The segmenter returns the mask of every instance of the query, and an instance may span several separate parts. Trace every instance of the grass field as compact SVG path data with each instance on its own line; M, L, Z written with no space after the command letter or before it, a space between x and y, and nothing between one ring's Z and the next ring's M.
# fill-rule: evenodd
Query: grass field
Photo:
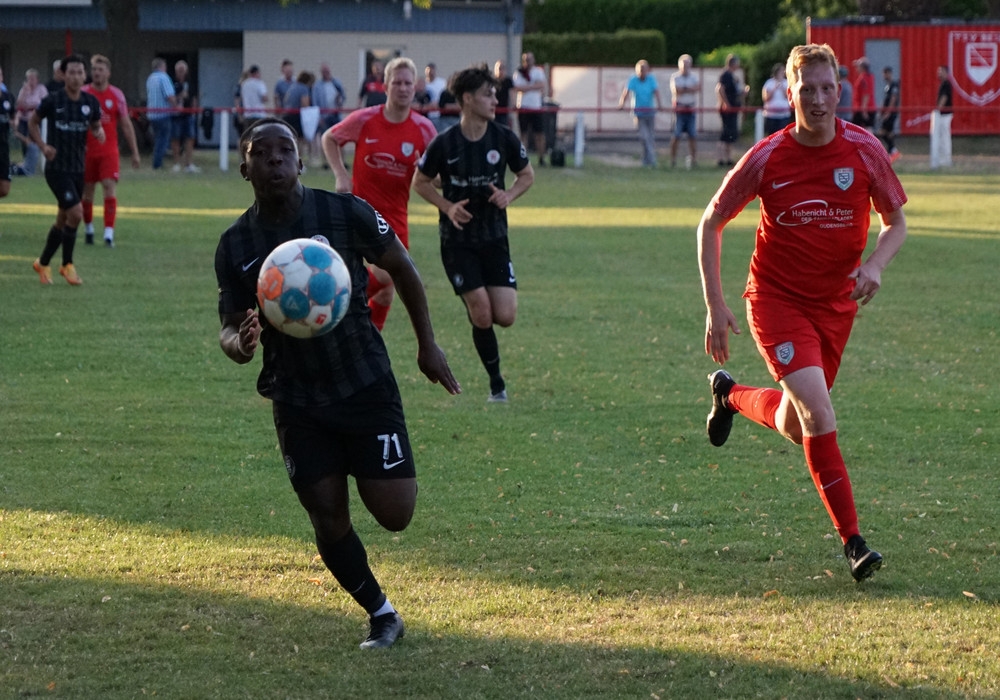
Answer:
M864 536L885 555L885 566L870 582L854 584L799 449L740 418L726 447L712 449L704 435L709 361L702 351L704 318L693 229L721 174L708 168L689 173L602 167L591 159L585 168L540 170L535 186L511 211L513 254L520 284L519 322L498 334L512 402L487 406L487 380L473 349L468 324L439 267L434 213L420 201L411 205L413 254L426 283L437 335L465 392L457 398L426 382L414 364L415 346L401 304L394 306L385 333L406 406L422 489L414 522L403 534L382 531L355 500L355 522L383 588L406 619L407 636L386 653L361 653L365 617L317 560L310 527L282 469L267 403L253 391L260 360L238 367L219 351L213 255L219 234L252 199L236 171L189 176L127 172L121 185L117 249L77 246L81 288L40 286L32 269L55 209L42 179L16 180L0 214L0 697L99 698L522 698L1000 698L1000 530L1000 391L996 387L1000 174L903 172L911 237L884 276L884 290L860 315L834 394L843 451L851 471ZM750 210L727 229L723 265L729 303L737 309L757 219ZM770 383L748 332L735 339L730 371L746 383ZM310 169L306 184L331 187L330 176Z

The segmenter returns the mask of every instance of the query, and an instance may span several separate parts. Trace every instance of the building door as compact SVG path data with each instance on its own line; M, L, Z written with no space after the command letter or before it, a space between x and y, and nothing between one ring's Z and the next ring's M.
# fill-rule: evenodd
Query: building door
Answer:
M202 108L223 109L233 109L234 100L243 68L243 49L199 49L198 54L198 65L206 69L198 71L199 104ZM208 139L201 125L201 117L198 118L198 135L197 144L202 145L219 146L220 116L218 112L213 112L212 138ZM233 127L232 115L229 119L229 145L234 148L238 143L239 135Z

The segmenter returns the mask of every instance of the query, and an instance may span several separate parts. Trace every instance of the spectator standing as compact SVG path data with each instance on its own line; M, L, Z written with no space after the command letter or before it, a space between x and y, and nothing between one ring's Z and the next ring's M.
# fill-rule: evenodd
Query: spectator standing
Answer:
M538 156L540 166L545 166L546 140L544 125L544 97L547 90L547 78L544 70L536 65L534 54L526 51L521 58L521 65L513 76L513 82L517 97L518 118L521 140L525 145L532 144Z
M796 124L757 143L728 175L704 212L697 233L700 269L707 312L704 348L713 361L722 366L730 359L729 332L741 333L736 317L726 304L721 277L722 230L752 201L759 198L760 218L745 292L747 320L759 352L780 389L740 385L722 368L709 375L712 401L706 427L711 444L718 448L727 442L735 413L776 432L803 449L806 465L822 502L840 538L851 575L857 582L871 576L882 564L882 555L868 548L860 530L850 479L838 441L837 422L830 395L859 306L869 303L881 287L882 273L906 239L905 194L879 141L866 130L834 118L838 92L837 59L828 45L795 46L788 57L787 72ZM871 253L865 258L872 207L878 212L881 228Z
M867 57L861 57L854 62L858 73L853 85L853 106L854 112L851 120L856 124L868 130L873 130L876 111L875 86L874 76L871 72L870 63Z
M764 113L764 129L765 135L770 135L782 129L791 122L791 110L787 94L788 85L785 75L785 67L780 63L773 66L771 76L765 83L762 89L762 98Z
M43 99L49 94L47 88L40 83L38 71L34 69L28 69L25 74L25 79L18 93L16 101L15 130L17 137L22 142L22 162L14 168L14 175L33 176L39 164L40 149L30 138L29 125L31 117Z
M339 122L343 116L340 111L345 103L346 93L340 81L333 76L329 64L323 62L320 67L320 76L312 88L312 104L320 108L321 112L321 119L317 135L317 139L328 129Z
M895 162L901 155L895 144L895 128L900 102L900 89L899 82L893 78L893 70L889 65L883 68L884 85L883 90L883 97L878 134L879 138L884 142L891 161Z
M425 66L424 73L424 90L428 99L427 106L428 110L425 114L433 122L438 132L442 130L439 124L439 120L441 116L440 107L440 103L442 94L447 88L447 83L446 79L436 73L436 63L430 62Z
M737 72L740 68L741 61L739 57L729 53L726 60L726 66L720 77L716 86L716 92L722 124L722 129L719 141L719 155L717 163L719 167L730 167L734 165L732 147L739 139L740 123L740 117L745 98L749 93L749 86L742 84Z
M284 105L286 93L294 84L296 80L294 69L294 63L288 59L284 59L281 64L280 70L281 76L275 84L274 91L274 104L276 108L280 108Z
M147 104L147 118L152 128L154 136L154 146L152 164L154 171L162 168L164 157L169 147L171 138L173 110L177 105L173 83L166 71L166 61L160 57L156 57L152 62L152 71L146 82Z
M267 87L262 79L259 66L251 65L248 70L248 77L241 82L240 89L240 94L243 110L243 117L247 126L253 121L267 116L266 106L269 99Z
M181 109L172 116L172 151L174 163L172 170L177 173L183 170L190 173L200 172L200 168L193 163L193 155L196 132L196 116L198 105L198 99L192 89L189 78L189 68L186 61L180 60L174 65L174 87L177 106Z
M672 74L670 82L672 106L675 113L675 125L670 145L671 153L671 167L676 167L677 151L680 138L686 135L689 153L685 160L686 167L690 168L696 165L697 134L696 127L696 113L700 88L700 80L692 70L693 60L690 54L682 54L678 60L678 71Z
M385 72L387 102L383 104L356 110L322 135L323 151L336 179L336 192L352 192L369 202L388 222L408 250L408 206L411 184L418 160L437 133L429 119L412 108L417 70L413 60L399 56L388 63ZM369 268L367 295L372 322L379 331L383 329L395 292L391 276L384 270L374 265ZM349 175L343 157L343 147L349 143L355 144L354 167Z
M474 347L489 377L490 391L487 402L506 403L508 399L505 380L501 373L499 348L494 326L509 327L515 322L517 307L517 284L508 241L507 208L533 185L534 173L525 149L513 132L494 123L496 103L496 81L486 64L457 72L449 82L449 89L461 107L460 124L437 135L419 162L414 179L414 191L439 210L440 249L445 270L455 293L461 298L471 325ZM506 189L505 178L508 167L516 176L510 188ZM434 183L440 183L440 193Z
M839 84L841 91L836 111L837 117L846 121L851 121L853 114L853 86L849 79L849 69L841 64L838 68Z
M312 138L307 136L303 128L301 109L311 106L311 95L314 76L310 71L300 71L294 83L284 92L284 101L282 105L285 111L284 118L297 134L300 154L307 162L311 162L312 150Z
M56 92L59 90L64 89L65 83L65 77L63 69L61 67L61 59L53 61L52 70L53 77L47 82L45 86L49 94Z
M496 93L498 102L495 119L495 122L504 126L510 126L510 113L511 103L510 98L514 88L513 84L513 80L507 72L506 63L502 60L497 60L494 65L494 76L497 81L497 89Z
M82 217L85 227L85 244L94 243L93 206L97 184L101 183L103 194L103 216L104 230L103 239L107 247L114 247L114 230L116 218L117 202L116 186L120 175L120 159L118 135L120 129L131 151L131 164L134 169L140 168L140 156L135 131L131 121L125 96L120 89L110 84L111 64L109 58L97 53L90 59L92 82L81 89L94 96L100 105L101 123L105 138L102 143L89 131L87 138L83 191L81 200Z
M384 64L378 59L372 61L369 73L363 79L359 93L359 107L365 107L384 104L387 100L384 81Z
M9 194L11 184L10 143L10 135L16 112L16 100L3 81L3 71L0 67L0 199Z
M61 68L65 77L65 88L44 98L31 117L29 131L32 141L39 146L48 163L45 172L46 183L57 201L57 214L55 222L49 232L42 252L32 265L42 284L52 284L50 261L57 251L62 247L62 264L59 271L70 285L78 286L83 283L75 268L73 256L78 227L83 214L81 201L84 183L86 136L89 131L103 144L105 136L101 123L101 109L96 97L81 91L87 75L84 61L80 56L72 55L62 59ZM50 127L47 131L47 142L42 142L41 121L48 118Z
M951 127L953 115L953 93L948 66L942 65L937 68L937 77L939 81L935 107L931 116L931 137L930 168L952 167L952 150Z
M621 94L618 107L624 110L631 94L631 107L642 147L642 163L644 167L655 168L657 164L655 137L655 121L657 110L663 108L656 78L652 74L647 60L641 59L635 64L635 75L631 76Z

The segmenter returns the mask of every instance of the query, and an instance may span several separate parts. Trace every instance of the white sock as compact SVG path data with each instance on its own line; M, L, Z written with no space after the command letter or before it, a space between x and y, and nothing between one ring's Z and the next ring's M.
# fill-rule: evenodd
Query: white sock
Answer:
M387 599L386 599L385 603L375 613L370 616L372 617L376 617L387 614L396 612L395 609Z
M92 235L94 234L94 230L93 223L87 223L89 224L85 224L85 234L88 235Z
M114 227L105 227L104 232L104 240L113 240L114 236Z

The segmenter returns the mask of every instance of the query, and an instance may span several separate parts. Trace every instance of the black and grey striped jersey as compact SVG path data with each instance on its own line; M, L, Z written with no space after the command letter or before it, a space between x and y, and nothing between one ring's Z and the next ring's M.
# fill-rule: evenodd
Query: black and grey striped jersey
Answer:
M417 165L421 172L432 179L440 174L443 196L452 202L469 199L465 207L473 218L458 231L444 212L439 215L439 231L443 245L474 246L505 237L508 231L506 211L488 202L491 192L490 185L504 190L507 168L516 173L528 166L529 161L525 148L510 129L488 121L486 133L476 142L467 140L461 131L460 125L456 125L437 135Z
M354 196L303 187L303 198L298 218L291 224L271 228L259 220L255 205L250 208L222 235L216 251L215 269L219 287L219 314L238 314L257 307L256 292L259 271L268 254L281 243L295 239L322 236L342 257L350 272L352 283L351 300L347 314L333 330L323 336L307 339L300 339L285 335L273 328L261 313L263 366L257 381L258 393L270 399L304 407L330 405L348 397L391 372L390 361L380 333L370 321L366 290L369 275L364 261L377 262L396 235L382 217L366 201Z
M50 94L42 100L37 110L40 117L48 120L47 135L47 143L56 149L56 154L53 160L46 164L46 169L62 173L82 174L85 168L86 135L93 123L100 121L100 106L98 100L88 93L81 92L77 100L73 101L63 89ZM107 138L117 138L116 134L106 135Z

